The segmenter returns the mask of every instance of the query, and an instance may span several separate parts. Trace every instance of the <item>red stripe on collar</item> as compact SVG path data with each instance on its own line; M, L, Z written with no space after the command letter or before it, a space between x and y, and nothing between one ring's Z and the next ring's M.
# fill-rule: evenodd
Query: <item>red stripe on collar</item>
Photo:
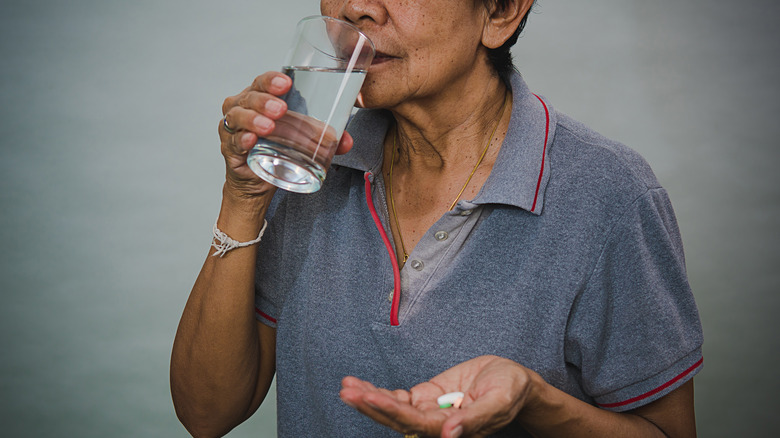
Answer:
M534 199L531 210L532 212L535 211L542 180L544 169L545 161L546 147L548 142L550 123L550 117L549 110L547 106L541 98L537 95L533 94L541 103L543 106L545 111L546 121L544 144L542 156L542 161L537 183Z

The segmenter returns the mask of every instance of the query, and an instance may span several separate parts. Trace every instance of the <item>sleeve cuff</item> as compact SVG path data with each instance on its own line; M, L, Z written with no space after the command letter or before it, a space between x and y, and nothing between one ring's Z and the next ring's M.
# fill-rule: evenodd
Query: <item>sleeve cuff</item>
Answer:
M277 328L277 320L273 317L259 308L255 306L255 315L257 320L264 324L269 326L273 328Z
M627 411L645 405L662 397L676 389L689 380L703 368L703 359L701 349L699 348L674 364L668 369L654 376L630 386L613 392L595 397L595 401L600 408L616 412Z

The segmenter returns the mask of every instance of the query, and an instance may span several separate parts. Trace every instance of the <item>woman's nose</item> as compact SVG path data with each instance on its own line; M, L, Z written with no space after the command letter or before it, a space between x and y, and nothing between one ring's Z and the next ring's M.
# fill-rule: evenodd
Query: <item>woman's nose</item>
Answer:
M387 10L385 9L384 0L344 0L340 11L339 12L340 18L357 25L367 21L373 22L380 25L385 23L387 19Z

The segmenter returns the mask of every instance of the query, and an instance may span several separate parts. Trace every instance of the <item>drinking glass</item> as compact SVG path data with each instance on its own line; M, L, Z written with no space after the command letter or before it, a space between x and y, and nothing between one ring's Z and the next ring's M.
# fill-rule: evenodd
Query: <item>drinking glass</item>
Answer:
M292 89L281 98L287 103L288 112L277 121L274 131L268 136L260 138L247 157L248 165L258 176L282 189L299 193L312 193L320 189L375 53L374 45L360 30L345 21L323 16L313 16L302 19L297 25L295 37L282 71L292 79Z

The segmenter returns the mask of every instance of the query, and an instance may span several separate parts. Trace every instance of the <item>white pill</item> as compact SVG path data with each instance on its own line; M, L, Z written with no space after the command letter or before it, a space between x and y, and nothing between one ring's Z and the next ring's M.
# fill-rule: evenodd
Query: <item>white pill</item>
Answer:
M437 400L438 405L442 408L454 407L459 408L462 402L464 397L464 393L460 392L451 392L438 397Z

